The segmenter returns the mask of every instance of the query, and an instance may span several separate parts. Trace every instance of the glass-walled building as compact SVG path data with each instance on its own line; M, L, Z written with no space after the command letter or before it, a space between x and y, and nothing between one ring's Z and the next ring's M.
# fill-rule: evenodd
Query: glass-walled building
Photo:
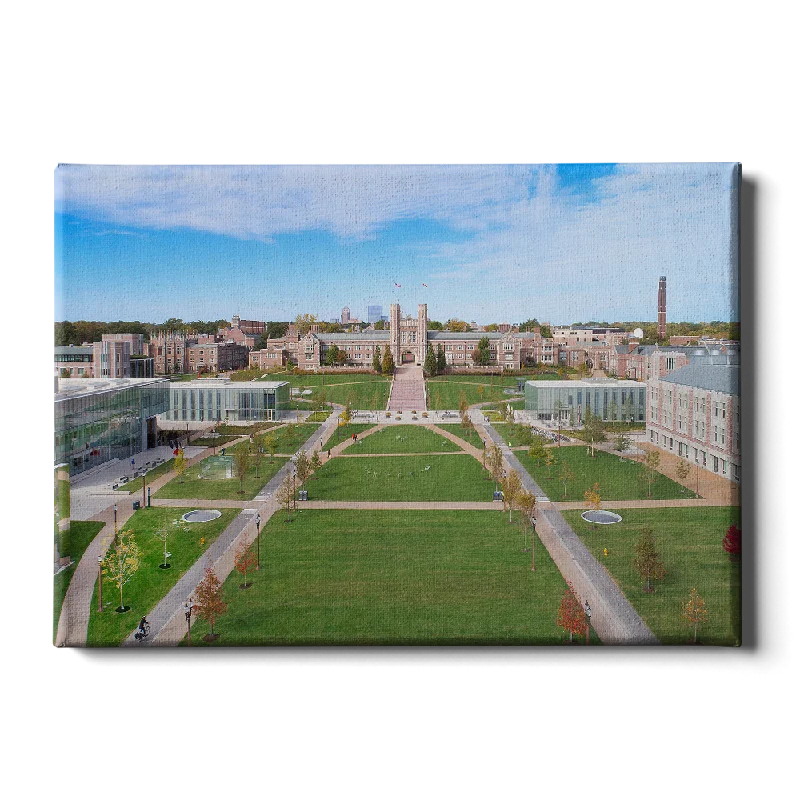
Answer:
M157 444L156 415L163 413L169 409L169 382L165 379L116 379L84 378L58 380L55 396L55 464L67 463L73 475L115 458L126 459Z
M289 409L290 397L290 384L286 382L251 381L245 382L233 382L223 379L198 379L190 381L178 381L170 383L170 400L169 409L165 416L165 420L186 422L219 421L264 421L281 419Z
M588 407L593 415L604 420L645 421L646 385L637 381L604 379L598 379L547 381L527 381L525 385L525 410L531 412L534 419L546 421L554 421L560 418L562 423L580 425Z

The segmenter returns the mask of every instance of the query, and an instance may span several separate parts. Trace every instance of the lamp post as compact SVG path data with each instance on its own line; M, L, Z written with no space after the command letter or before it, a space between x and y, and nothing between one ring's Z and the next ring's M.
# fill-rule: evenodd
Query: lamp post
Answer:
M102 567L103 557L99 555L97 556L98 565L98 612L102 612L103 607L102 598Z
M589 645L590 639L590 630L592 611L587 599L584 604L584 609L586 616L587 627L586 628L586 645Z
M115 536L116 538L117 530L117 514L118 508L116 502L113 507L114 523L114 530Z
M194 604L191 598L184 603L183 608L187 625L187 646L191 646L191 619L192 609Z
M255 521L257 529L257 562L256 571L260 570L260 523L261 519L260 517L260 513L256 512Z

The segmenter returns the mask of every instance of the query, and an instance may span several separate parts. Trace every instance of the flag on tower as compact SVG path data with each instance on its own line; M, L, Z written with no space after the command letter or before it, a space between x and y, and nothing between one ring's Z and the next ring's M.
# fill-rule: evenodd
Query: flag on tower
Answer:
M423 287L428 288L427 284L423 283L422 284Z
M394 285L398 288L402 288L401 285L395 282Z

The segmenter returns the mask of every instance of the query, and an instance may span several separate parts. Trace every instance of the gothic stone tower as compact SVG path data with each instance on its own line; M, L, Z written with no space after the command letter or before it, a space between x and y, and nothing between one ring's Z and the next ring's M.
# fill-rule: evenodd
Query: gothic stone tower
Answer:
M666 337L666 276L661 276L659 280L658 297L657 330L657 336L660 340Z
M389 321L390 329L390 347L396 366L405 363L423 363L427 345L427 304L419 304L417 318L403 319L399 304L391 304L390 309Z

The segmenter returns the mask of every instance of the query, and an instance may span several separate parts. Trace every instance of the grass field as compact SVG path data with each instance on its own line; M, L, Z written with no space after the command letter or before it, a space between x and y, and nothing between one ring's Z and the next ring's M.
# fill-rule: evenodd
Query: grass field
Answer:
M319 431L320 425L302 422L297 425L280 428L272 433L277 442L276 453L285 453L289 455L297 452L310 436ZM225 455L232 455L241 448L247 449L251 442L241 442L231 447L225 447ZM313 449L319 446L319 439L312 441ZM266 456L269 458L269 451Z
M462 380L449 380L450 376L444 378L435 378L427 381L427 393L428 409L435 410L458 409L463 395L468 405L491 401L499 401L506 397L503 393L504 384L500 383L502 379L498 377L493 385L489 383L489 376L476 376L469 382Z
M223 585L229 611L215 623L216 645L365 644L555 644L568 641L568 634L558 628L555 621L565 583L543 546L537 542L537 571L530 571L530 554L522 553L520 531L500 513L456 511L395 513L306 510L289 525L277 514L265 526L261 542L262 571L254 573L252 589L240 591L241 576L234 572ZM203 646L208 624L199 619L192 630L192 646Z
M348 439L352 437L353 433L360 434L375 426L370 424L360 424L353 423L345 425L341 425L336 428L331 436L325 444L325 449L332 448Z
M505 423L494 423L493 426L505 443L511 442L511 447L521 446L530 444L530 435L526 439L526 434L519 429L524 427L527 431L531 430L525 426L511 426Z
M586 454L586 448L580 445L549 448L557 461L550 470L543 464L538 464L531 459L527 451L516 451L515 454L532 477L553 501L582 501L586 490L598 482L602 501L648 499L647 484L640 479L640 465L628 459L624 459L596 449L594 458ZM651 488L651 499L670 499L695 497L694 493L659 473ZM567 484L567 493L564 497L564 487L559 478L562 463L566 463L574 476Z
M494 484L486 479L480 463L470 455L387 456L373 459L335 458L324 464L308 485L310 499L321 500L394 501L491 501Z
M200 447L222 447L240 437L232 435L221 435L216 437L205 437L196 439L191 442L191 446Z
M363 454L406 453L457 452L461 449L454 443L437 433L426 428L415 425L391 425L365 438L361 439L346 452L350 453Z
M437 426L458 437L468 443L481 450L484 450L484 442L474 429L467 431L459 424L443 424L437 423Z
M481 406L482 410L494 410L505 411L507 406L510 405L513 410L523 410L525 406L524 398L517 397L516 398L510 397L506 400L484 406Z
M166 474L171 471L174 460L172 458L148 472L146 477L148 485L157 478ZM142 491L143 477L139 477L119 487L115 491L122 493L129 494Z
M681 603L687 600L694 586L706 603L710 620L698 630L698 641L705 644L732 644L740 642L740 565L731 563L720 544L730 524L739 524L740 510L735 507L704 507L700 508L622 509L617 512L624 518L621 523L593 528L581 518L578 511L564 512L564 516L593 554L611 573L626 596L663 644L682 644L691 640L692 631L681 618ZM633 568L634 546L642 527L652 527L656 540L656 546L667 571L664 580L654 582L655 592L643 592L643 583ZM603 556L603 548L608 548L609 556Z
M297 408L304 409L312 407L324 394L326 403L338 403L345 406L349 401L354 409L380 410L386 406L392 381L387 377L376 374L351 374L343 373L324 375L297 375L291 374L269 375L270 380L286 380L294 388L312 389L312 394L304 397L305 403L296 403Z
M238 438L242 436L263 432L280 424L279 422L263 421L245 425L218 424L215 429L218 434L225 435L229 435Z
M187 525L186 533L176 533L168 540L171 568L164 570L158 567L163 561L163 543L154 535L161 527L168 526L192 508L152 508L136 511L125 525L125 529L133 531L141 553L140 568L122 591L125 604L131 606L131 610L120 615L113 610L119 605L119 590L112 584L104 580L103 593L104 611L98 614L96 594L92 600L87 641L87 645L119 645L136 627L141 617L148 614L185 572L232 521L238 513L239 509L220 509L222 517L207 523Z
M103 522L83 521L72 521L70 525L70 553L73 563L67 568L55 575L54 581L53 612L54 610L53 629L54 640L64 598L76 567L86 549L103 527Z
M180 483L178 476L172 479L152 496L157 499L190 499L194 498L211 499L249 500L255 497L266 483L277 473L286 461L286 458L276 457L274 463L270 463L270 457L267 453L262 459L257 478L255 466L251 466L242 483L243 493L239 494L240 482L236 477L220 480L210 480L200 478L203 462L194 465L187 469Z

